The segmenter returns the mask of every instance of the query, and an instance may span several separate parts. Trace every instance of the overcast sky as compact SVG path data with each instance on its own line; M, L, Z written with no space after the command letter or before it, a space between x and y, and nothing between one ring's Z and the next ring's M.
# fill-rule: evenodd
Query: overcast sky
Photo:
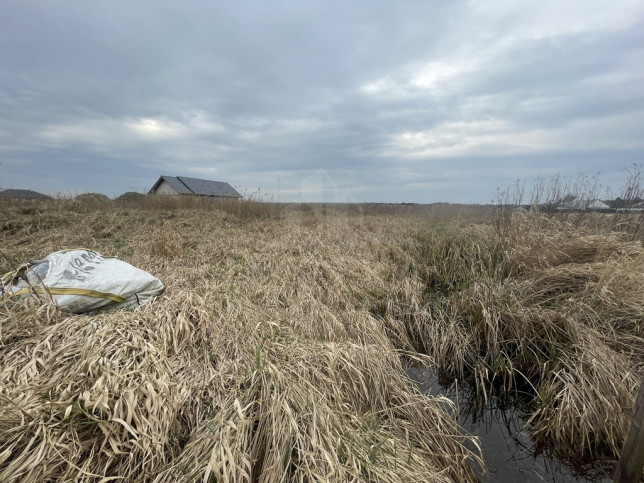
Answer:
M244 193L292 201L490 202L497 187L504 188L518 178L599 173L603 185L619 187L625 167L644 162L644 4L641 0L437 1L232 1L0 0L0 187L33 189L45 192L101 192L114 197L126 191L148 189L162 173L226 181Z

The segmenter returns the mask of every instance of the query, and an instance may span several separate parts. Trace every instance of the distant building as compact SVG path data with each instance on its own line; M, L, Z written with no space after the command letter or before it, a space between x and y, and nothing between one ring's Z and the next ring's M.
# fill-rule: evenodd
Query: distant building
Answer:
M636 211L644 211L644 201L634 204L635 205L631 206L631 210Z
M179 176L175 177L169 176L161 176L149 191L148 194L153 195L180 196L189 196L206 197L212 199L238 199L243 197L231 186L225 182L199 179Z
M629 213L643 213L644 211L644 201L641 201L636 203L628 205L624 207L617 209L618 212Z
M597 199L583 199L572 196L567 196L557 205L556 210L559 211L569 212L573 211L576 212L582 211L605 212L612 212L616 211L605 203Z
M31 190L19 189L6 189L4 190L0 190L0 199L13 199L34 200L38 200L53 199L48 196Z

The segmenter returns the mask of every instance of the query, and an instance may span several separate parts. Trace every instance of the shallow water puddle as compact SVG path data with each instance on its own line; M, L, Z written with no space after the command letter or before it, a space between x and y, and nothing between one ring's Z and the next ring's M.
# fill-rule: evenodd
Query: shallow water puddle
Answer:
M479 438L488 472L484 475L477 469L476 473L482 482L550 482L558 483L579 482L611 482L608 476L591 477L577 476L571 468L558 461L543 455L535 455L535 449L525 425L525 421L520 411L512 408L499 407L493 398L482 412L473 411L469 404L465 391L456 391L456 387L448 388L441 386L436 375L426 368L420 367L411 367L406 370L410 378L417 382L419 390L425 394L435 396L445 396L454 402L458 409L459 424L469 433Z

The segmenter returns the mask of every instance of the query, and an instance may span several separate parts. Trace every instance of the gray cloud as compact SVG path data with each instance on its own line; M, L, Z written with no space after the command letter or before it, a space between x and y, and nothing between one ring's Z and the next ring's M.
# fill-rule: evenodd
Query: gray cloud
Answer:
M644 12L638 1L604 2L536 2L519 6L511 2L405 2L231 2L139 2L131 3L48 1L5 2L0 9L0 185L53 192L92 190L114 195L135 187L149 187L160 174L179 174L226 180L246 191L263 190L276 198L307 199L306 180L317 179L321 172L358 201L489 201L495 190L520 177L601 172L607 181L618 181L620 170L633 162L644 162L641 127L644 123Z

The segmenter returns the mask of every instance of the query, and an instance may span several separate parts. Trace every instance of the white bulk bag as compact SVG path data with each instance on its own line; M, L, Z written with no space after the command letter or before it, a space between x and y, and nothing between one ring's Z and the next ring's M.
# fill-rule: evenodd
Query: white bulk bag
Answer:
M32 262L22 265L18 269L3 276L0 285L0 296L4 291L4 296L25 296L31 293L53 300L58 306L66 308L75 313L82 313L105 309L131 308L147 303L150 299L163 293L165 287L159 279L144 271L114 257L105 257L97 252L86 249L72 249L51 253L45 260Z

